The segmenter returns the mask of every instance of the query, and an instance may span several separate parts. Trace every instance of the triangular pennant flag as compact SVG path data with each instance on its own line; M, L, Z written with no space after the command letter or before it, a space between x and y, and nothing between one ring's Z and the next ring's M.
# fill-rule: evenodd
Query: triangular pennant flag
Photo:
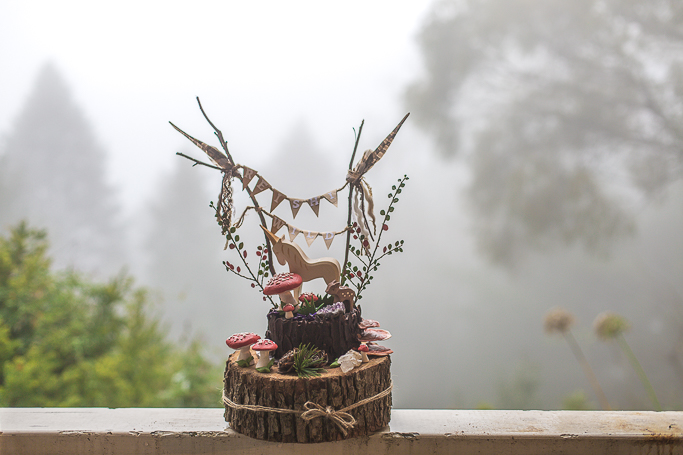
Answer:
M321 196L322 197L326 199L330 202L336 207L338 206L337 191L338 190L335 190L328 192Z
M312 198L307 200L307 201L311 208L314 212L317 217L319 213L320 202L320 198L318 197L314 197Z
M333 232L328 232L324 233L320 233L323 238L325 242L328 251L335 237L335 233Z
M272 234L276 234L279 229L286 224L283 220L276 216L273 216L271 230Z
M243 190L247 188L248 185L257 173L256 171L252 169L247 167L243 167L243 180L242 178L243 186Z
M257 183L252 192L253 195L259 194L261 192L267 189L271 188L269 183L266 180L259 176L259 179Z
M319 234L318 232L310 231L303 231L304 235L305 235L305 239L309 247L310 247L315 240Z
M273 194L270 211L273 212L276 207L285 199L286 199L286 195L285 195L276 189L271 187Z
M302 231L297 228L293 226L287 225L288 226L290 241L293 241L297 236Z
M293 215L293 218L295 218L303 202L302 200L296 199L289 199L290 203L291 210Z

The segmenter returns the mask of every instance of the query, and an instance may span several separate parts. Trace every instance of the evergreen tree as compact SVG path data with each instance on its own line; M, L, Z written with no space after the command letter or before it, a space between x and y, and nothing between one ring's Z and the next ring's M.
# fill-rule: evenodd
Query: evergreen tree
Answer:
M174 168L170 174L162 179L149 211L149 227L144 249L148 255L145 274L148 285L162 292L164 320L171 323L170 335L174 340L198 330L212 336L212 341L223 340L231 333L225 334L230 328L226 326L228 308L225 303L235 293L230 287L230 280L221 261L225 241L221 234L220 228L213 217L214 211L209 206L210 199L202 183L207 181L220 182L220 176L215 170L194 166L188 161L179 157L174 160Z
M46 64L39 73L32 92L18 116L0 154L0 229L6 229L23 218L33 225L48 228L52 237L52 252L58 267L71 266L90 272L106 273L117 269L122 263L121 232L117 225L119 213L112 190L106 183L105 166L105 153L95 137L92 128L74 99L62 76L52 64Z
M168 406L179 407L220 406L217 388L221 370L207 361L201 354L197 342L185 348L167 342L157 320L149 316L149 304L145 289L134 288L131 277L118 276L103 284L91 282L74 272L53 272L46 254L47 246L44 232L29 229L24 222L12 229L8 237L0 237L0 406L94 406L127 407Z

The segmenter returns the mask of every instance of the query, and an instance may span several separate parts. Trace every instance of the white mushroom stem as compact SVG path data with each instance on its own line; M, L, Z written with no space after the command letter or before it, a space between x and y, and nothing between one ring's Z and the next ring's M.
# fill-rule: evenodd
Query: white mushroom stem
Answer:
M280 292L279 296L282 302L286 305L286 304L290 304L296 307L297 303L298 303L290 291L286 291L281 293Z
M263 351L259 351L258 356L259 354L259 359L255 367L256 368L258 368L267 367L270 360L270 351L265 350Z
M289 311L285 312L285 317L286 319L290 319L293 318L293 313L292 311Z
M238 349L239 355L237 361L246 360L250 357L251 357L250 349L250 345L248 345Z
M367 352L359 351L361 355L361 361L362 363L366 363L369 362L369 359L366 353Z

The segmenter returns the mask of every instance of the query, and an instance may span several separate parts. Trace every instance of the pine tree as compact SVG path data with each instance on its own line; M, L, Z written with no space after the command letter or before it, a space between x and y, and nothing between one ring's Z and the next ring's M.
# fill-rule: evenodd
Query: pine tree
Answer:
M131 277L119 275L103 283L93 282L74 272L54 272L50 266L45 232L29 228L24 222L11 229L7 237L0 236L0 406L98 406L121 407L171 406L176 407L220 406L216 383L221 368L208 362L195 342L185 347L167 341L159 320L151 316L146 289L134 287Z
M203 185L206 180L211 181L211 177L218 178L216 171L194 167L186 160L177 157L173 171L160 182L149 211L149 228L144 247L148 255L145 276L149 285L162 293L164 318L172 324L170 334L173 340L199 329L214 340L225 338L227 311L225 301L235 294L230 288L228 276L221 261L225 241L221 235L220 228L213 217L213 209L209 207L210 198Z
M82 110L78 106L63 77L52 64L47 64L40 71L32 91L6 139L0 158L0 229L5 229L23 219L28 220L32 225L47 228L52 235L52 251L57 267L71 266L88 272L103 273L115 270L122 264L121 230L116 226L119 213L112 189L106 182L105 167L106 156Z

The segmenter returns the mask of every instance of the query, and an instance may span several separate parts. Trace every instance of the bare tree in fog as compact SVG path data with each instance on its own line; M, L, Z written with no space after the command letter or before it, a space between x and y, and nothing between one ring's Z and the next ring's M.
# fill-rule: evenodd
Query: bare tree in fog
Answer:
M52 245L52 254L58 266L73 266L85 271L103 274L117 270L123 263L122 235L117 223L119 211L112 188L107 185L105 175L105 154L84 114L75 101L64 79L51 63L41 69L33 89L0 150L0 229L5 229L25 218L31 226L48 229Z
M607 250L611 241L634 230L632 208L663 193L669 183L682 177L683 153L683 3L673 0L578 0L570 2L559 0L450 0L438 2L418 38L426 70L423 78L409 87L405 98L419 125L433 137L444 156L464 156L472 168L472 179L468 193L475 219L476 232L484 253L495 261L509 265L515 263L527 248L542 249L560 243L579 243L591 251Z

